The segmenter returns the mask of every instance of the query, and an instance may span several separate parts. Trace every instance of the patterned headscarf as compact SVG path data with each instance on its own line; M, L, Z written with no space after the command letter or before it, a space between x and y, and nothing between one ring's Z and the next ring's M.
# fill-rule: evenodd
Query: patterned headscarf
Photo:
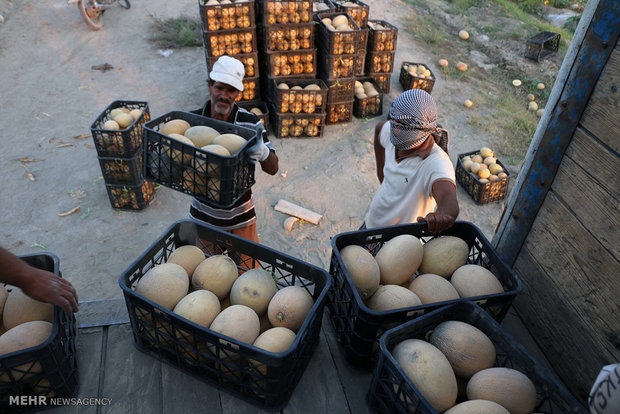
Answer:
M389 113L389 117L391 126L391 142L398 150L406 150L417 147L421 144L432 134L440 135L441 129L437 124L437 108L434 100L431 95L420 89L412 89L404 92L393 102ZM438 138L444 142L437 142L447 153L447 132L444 137Z

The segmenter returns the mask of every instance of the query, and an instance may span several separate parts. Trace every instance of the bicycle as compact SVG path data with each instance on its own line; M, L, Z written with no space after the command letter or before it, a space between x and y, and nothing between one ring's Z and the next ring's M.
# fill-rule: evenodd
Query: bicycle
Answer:
M81 16L87 25L94 30L99 30L102 28L103 24L102 18L105 11L113 6L117 1L121 7L128 9L132 6L128 0L69 0L69 3L77 4Z

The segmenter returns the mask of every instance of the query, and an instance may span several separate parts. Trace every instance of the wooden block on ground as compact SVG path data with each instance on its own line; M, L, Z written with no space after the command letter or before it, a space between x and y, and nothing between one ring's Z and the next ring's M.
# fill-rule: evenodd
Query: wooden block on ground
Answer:
M292 203L285 200L280 199L274 208L276 210L292 216L297 217L305 221L309 222L313 224L318 224L318 223L322 217L322 215L310 210Z

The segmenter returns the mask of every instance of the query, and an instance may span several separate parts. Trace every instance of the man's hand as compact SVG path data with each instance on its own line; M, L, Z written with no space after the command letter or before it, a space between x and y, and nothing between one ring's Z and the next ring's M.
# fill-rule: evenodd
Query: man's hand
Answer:
M78 298L76 292L71 283L50 272L30 267L30 271L31 275L23 280L20 286L24 293L32 298L42 302L55 304L61 307L69 315L78 311Z
M263 142L262 134L257 138L257 142L255 145L248 149L248 155L250 159L254 162L263 162L269 157L270 151L266 144Z
M450 215L437 212L432 212L423 217L418 217L417 220L419 222L426 222L428 227L428 231L432 233L439 233L451 227L455 223L455 218Z
M456 196L456 187L455 183L449 180L440 179L434 182L432 186L432 194L437 203L437 207L436 211L427 214L426 217L418 217L416 221L421 222L427 221L428 231L432 233L439 233L451 227L454 223L459 213L459 208Z

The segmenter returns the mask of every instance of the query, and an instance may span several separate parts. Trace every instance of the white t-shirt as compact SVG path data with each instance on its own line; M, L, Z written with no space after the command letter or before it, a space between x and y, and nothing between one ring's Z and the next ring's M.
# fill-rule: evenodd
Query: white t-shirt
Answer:
M432 195L432 186L435 181L442 179L447 179L455 183L455 172L448 155L435 143L428 157L424 159L418 156L406 158L397 163L395 159L395 148L390 139L390 125L388 120L384 125L380 133L380 143L385 149L385 164L383 170L384 179L373 199L365 219L367 228L372 228L416 222L419 216L425 216L436 209L436 202Z

